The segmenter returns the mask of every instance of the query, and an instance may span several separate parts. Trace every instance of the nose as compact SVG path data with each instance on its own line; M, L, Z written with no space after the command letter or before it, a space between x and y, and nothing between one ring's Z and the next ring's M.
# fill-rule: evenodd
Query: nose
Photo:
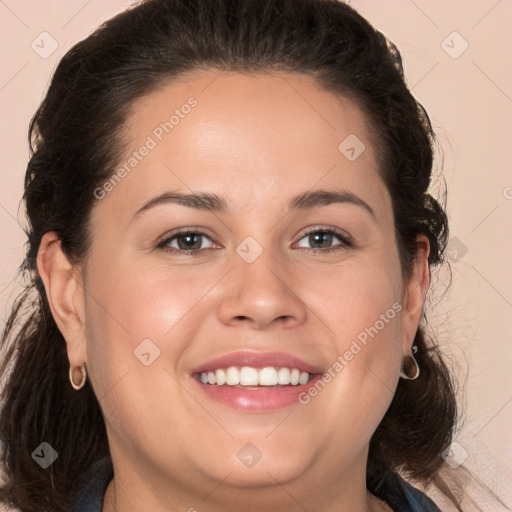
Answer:
M218 314L221 321L227 325L248 324L255 329L263 329L273 324L278 324L288 328L302 324L307 319L307 308L300 296L300 282L294 276L288 264L288 270L284 269L285 264L278 264L276 259L272 255L270 250L265 250L253 263L248 263L237 255L235 257L234 267L227 277L227 284L223 289L223 294L218 309Z

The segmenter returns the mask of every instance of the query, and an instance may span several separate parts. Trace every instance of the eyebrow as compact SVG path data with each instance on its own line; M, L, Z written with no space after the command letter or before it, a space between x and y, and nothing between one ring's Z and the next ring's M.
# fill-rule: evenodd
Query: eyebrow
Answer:
M150 200L137 210L132 219L138 217L144 212L156 206L163 204L177 204L191 208L217 213L227 213L229 209L226 199L214 193L183 193L176 191L168 191ZM289 203L289 209L300 210L304 210L311 209L337 203L348 204L352 204L363 208L376 220L375 211L362 199L350 192L341 190L316 190L305 192L293 197Z

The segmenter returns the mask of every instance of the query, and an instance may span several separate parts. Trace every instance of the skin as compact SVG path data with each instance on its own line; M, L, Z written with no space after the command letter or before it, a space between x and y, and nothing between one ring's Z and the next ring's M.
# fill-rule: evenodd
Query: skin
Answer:
M321 89L311 77L297 74L242 74L203 70L173 82L133 104L127 123L127 158L146 141L147 136L193 95L199 103L107 196L96 202L91 214L91 249L87 260L74 267L66 258L54 232L44 236L37 261L55 319L66 340L70 366L85 365L104 414L115 474L106 492L104 512L191 510L215 512L236 510L289 512L304 509L318 512L392 510L366 491L365 474L369 441L389 405L398 381L401 361L411 350L429 282L427 238L418 235L418 256L408 280L402 277L396 244L390 196L378 172L368 120L352 101ZM349 349L352 341L397 302L403 308L308 405L297 404L277 411L255 413L232 409L209 399L191 379L190 370L205 361L239 349L288 352L326 370ZM133 218L136 211L154 197L171 190L215 193L226 199L230 210L223 214L163 202ZM301 210L288 210L288 201L299 193L320 189L348 191L371 206L374 216L358 204L338 203ZM171 254L156 245L185 226L205 232L199 255ZM319 244L303 233L312 227L336 229L354 239L353 247L342 246L339 238ZM355 161L349 161L337 148L349 134L356 134L367 148ZM137 346L148 337L161 352L152 365L144 366L133 354ZM249 235L264 249L250 265L236 253L236 247ZM249 441L263 454L258 463L248 469L236 454ZM170 242L173 248L185 247L183 238Z

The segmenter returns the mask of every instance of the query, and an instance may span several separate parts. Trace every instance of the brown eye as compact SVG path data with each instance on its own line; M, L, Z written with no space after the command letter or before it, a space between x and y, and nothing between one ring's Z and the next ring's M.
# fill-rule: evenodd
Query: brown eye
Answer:
M314 229L305 234L300 240L306 240L312 247L305 247L299 243L299 247L303 248L307 251L320 252L324 253L335 250L343 249L348 247L352 247L352 242L345 236L331 229ZM337 241L339 242L335 245L331 245Z
M201 234L187 233L185 234L179 235L175 237L179 249L184 250L196 250L201 248L202 243Z
M179 254L179 253L186 254L198 254L204 250L208 249L208 247L204 247L204 238L212 242L210 238L204 233L197 231L182 231L168 237L158 244L158 248L162 249L169 252Z

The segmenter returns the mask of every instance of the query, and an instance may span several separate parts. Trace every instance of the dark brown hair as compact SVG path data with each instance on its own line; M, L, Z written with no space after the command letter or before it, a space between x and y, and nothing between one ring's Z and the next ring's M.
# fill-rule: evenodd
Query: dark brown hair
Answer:
M31 122L29 136L32 152L26 173L24 198L28 221L28 252L21 269L28 278L26 289L15 303L1 340L6 354L1 370L6 380L0 417L0 429L4 447L0 462L7 479L0 491L0 500L25 512L62 510L77 478L94 462L109 453L104 421L98 400L89 383L77 393L69 383L66 344L53 319L35 262L42 235L55 230L70 261L82 262L90 244L89 217L96 200L93 191L113 173L125 149L121 131L133 102L182 74L199 68L248 73L275 71L309 74L325 89L350 97L363 109L371 123L380 171L392 199L396 237L404 278L408 277L417 252L416 234L425 234L430 242L429 265L441 264L447 237L447 220L444 210L428 192L432 173L434 134L426 112L409 91L404 79L401 57L395 46L347 4L334 0L149 0L111 19L70 50L59 63L44 99ZM433 339L427 339L421 326L414 339L421 376L415 381L400 381L391 405L371 439L367 469L367 486L379 497L396 471L428 483L437 473L443 462L441 453L451 443L457 410L451 376ZM44 440L58 452L58 459L45 471L34 462L31 454Z

